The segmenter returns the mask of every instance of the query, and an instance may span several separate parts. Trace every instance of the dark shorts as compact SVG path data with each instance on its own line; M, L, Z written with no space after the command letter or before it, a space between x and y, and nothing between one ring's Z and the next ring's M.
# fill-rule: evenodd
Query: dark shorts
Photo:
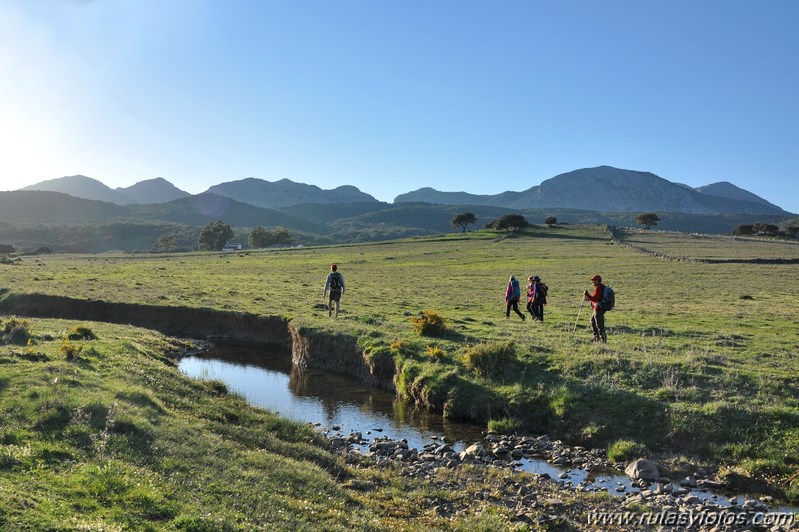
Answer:
M341 297L341 290L331 290L329 293L329 301L332 301L339 302Z

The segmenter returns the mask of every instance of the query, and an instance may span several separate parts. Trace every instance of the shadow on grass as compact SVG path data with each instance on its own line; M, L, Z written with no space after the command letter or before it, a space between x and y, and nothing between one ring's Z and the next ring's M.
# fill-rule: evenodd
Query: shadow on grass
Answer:
M654 337L673 337L681 335L670 329L649 327L647 328L640 328L623 325L607 327L609 332L616 334L633 334L638 336L642 335Z

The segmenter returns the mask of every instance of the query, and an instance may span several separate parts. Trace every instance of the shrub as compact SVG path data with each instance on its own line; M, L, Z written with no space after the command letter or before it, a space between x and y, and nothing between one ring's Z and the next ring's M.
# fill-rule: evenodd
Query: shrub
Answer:
M76 326L67 333L67 338L71 340L93 340L97 338L96 334L88 327L82 326Z
M0 343L27 344L31 336L31 324L29 320L21 319L13 317L0 322Z
M65 355L67 361L71 361L77 358L81 352L83 348L83 344L75 344L71 342L67 339L62 341L60 349Z
M390 350L399 352L401 353L406 350L408 346L406 341L399 339L395 339L389 346Z
M644 456L646 453L646 448L643 444L630 440L620 439L611 444L608 448L607 454L609 459L614 462L620 462L627 461Z
M489 420L487 428L490 431L500 434L511 434L517 431L521 428L521 423L518 419L505 418L494 420Z
M425 350L425 354L430 357L437 360L441 360L445 355L445 351L438 346L428 345Z
M417 316L413 316L409 318L412 323L417 334L424 336L444 336L447 332L446 323L447 319L433 311L428 310L424 310Z
M491 376L508 366L515 358L515 345L512 341L503 343L484 343L475 345L467 349L463 354L461 359L466 368L480 376Z

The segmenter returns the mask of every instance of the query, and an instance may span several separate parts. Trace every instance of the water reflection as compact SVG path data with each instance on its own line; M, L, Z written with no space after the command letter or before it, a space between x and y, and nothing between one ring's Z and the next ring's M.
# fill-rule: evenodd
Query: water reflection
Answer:
M413 404L396 398L393 393L368 386L351 377L319 371L302 372L293 366L290 353L218 346L207 352L185 357L179 363L180 370L191 377L222 381L233 392L240 394L249 402L296 421L311 423L327 430L345 435L351 432L360 432L368 440L383 437L407 440L410 447L419 449L431 443L440 443L444 437L457 452L484 438L478 426L448 420ZM616 495L638 490L625 475L595 475L581 469L563 469L538 459L522 459L520 468L532 473L547 474L556 479L561 478L564 484L573 486L584 485L590 490L602 489ZM730 506L726 497L702 490L694 490L690 492L703 500L710 500L722 506ZM778 511L795 511L795 508L779 507Z
M473 425L451 421L408 402L396 398L393 393L368 386L351 377L319 371L300 371L292 365L290 354L228 347L216 347L209 352L184 357L178 366L186 374L196 378L220 380L225 383L231 391L242 395L251 403L297 421L312 423L330 429L337 427L344 434L360 432L368 439L385 436L395 439L406 438L410 446L420 448L445 436L457 451L483 438L480 428Z

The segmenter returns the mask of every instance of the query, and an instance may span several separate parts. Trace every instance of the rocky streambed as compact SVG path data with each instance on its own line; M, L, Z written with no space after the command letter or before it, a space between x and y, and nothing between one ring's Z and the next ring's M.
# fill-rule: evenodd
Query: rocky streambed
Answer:
M799 521L789 508L777 506L771 497L726 496L717 491L730 487L722 480L710 477L701 467L691 474L675 478L663 476L655 463L641 458L629 463L623 472L605 457L605 451L569 445L546 436L526 436L487 434L484 439L458 451L445 438L417 449L409 446L406 440L397 440L379 436L369 438L359 431L343 434L340 426L324 430L332 452L342 455L357 467L373 467L396 470L398 474L445 489L461 491L458 497L431 502L432 512L454 520L461 515L501 507L510 517L511 523L552 528L597 530L602 529L627 530L654 529L693 530L787 530L799 525ZM563 470L559 475L525 471L525 460L542 460Z
M357 469L387 471L416 484L421 492L430 492L428 507L418 510L455 523L464 516L486 512L505 515L508 526L596 530L637 530L665 526L677 530L723 530L770 529L753 523L765 523L770 512L786 510L767 497L731 496L725 490L739 487L698 467L664 468L643 460L620 466L609 461L605 450L570 445L545 435L508 435L457 430L433 416L416 419L396 402L394 394L361 385L351 378L326 372L301 372L285 357L260 353L257 366L252 364L253 356L245 350L239 353L210 353L210 357L184 357L179 367L188 374L221 380L253 403L315 426L327 439L328 447ZM347 482L352 489L369 489L369 485L353 480Z

